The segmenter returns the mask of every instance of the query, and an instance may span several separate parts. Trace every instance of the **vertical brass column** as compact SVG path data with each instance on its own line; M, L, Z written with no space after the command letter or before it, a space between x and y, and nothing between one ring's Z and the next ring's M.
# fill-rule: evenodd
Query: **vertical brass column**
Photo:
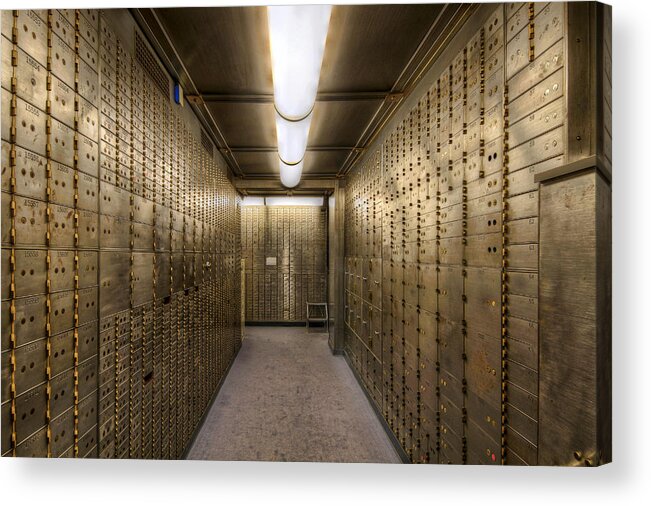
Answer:
M610 462L612 457L611 434L612 399L611 358L612 337L611 332L611 93L611 7L593 2L567 4L566 46L567 62L567 164L537 173L536 179L540 185L540 350L539 465L597 465Z
M333 236L334 243L333 247L334 259L334 291L335 295L334 318L334 338L331 344L331 348L334 353L342 353L344 348L345 292L344 240L345 220L346 215L345 202L345 185L343 180L337 180L335 184L334 197L335 202L334 207L334 232Z

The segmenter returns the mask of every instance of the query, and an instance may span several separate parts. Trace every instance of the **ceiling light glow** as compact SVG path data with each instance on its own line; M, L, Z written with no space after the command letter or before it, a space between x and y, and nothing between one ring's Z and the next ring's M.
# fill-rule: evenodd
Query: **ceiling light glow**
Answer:
M304 156L306 150L313 108L316 98L321 67L332 7L328 5L296 5L292 6L271 6L267 7L274 91L274 103L276 111L276 123L281 181L288 189L296 186L300 181Z
M322 60L332 7L328 5L295 5L293 6L268 6L268 13L275 105L278 112L287 119L298 120L308 115L312 110L316 97Z
M324 200L323 196L313 197L293 196L289 197L266 197L266 205L269 206L323 206Z
M292 188L298 185L300 181L302 173L303 164L302 160L296 164L292 165L286 164L283 160L279 158L280 180L283 185L288 188Z
M246 196L242 198L241 205L244 206L261 206L265 205L265 202L264 197L248 196Z
M276 113L276 126L278 145L278 152L281 159L289 164L294 164L303 159L306 150L312 113L302 120L296 121L290 121L283 118L280 114Z

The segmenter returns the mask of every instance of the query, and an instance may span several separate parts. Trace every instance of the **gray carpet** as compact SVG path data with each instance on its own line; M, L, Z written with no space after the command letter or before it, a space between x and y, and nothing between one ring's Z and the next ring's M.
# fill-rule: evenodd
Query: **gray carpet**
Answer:
M399 458L359 385L342 357L332 355L327 343L327 334L310 331L300 327L248 327L243 345L188 455L189 459L212 460L355 462L400 463Z

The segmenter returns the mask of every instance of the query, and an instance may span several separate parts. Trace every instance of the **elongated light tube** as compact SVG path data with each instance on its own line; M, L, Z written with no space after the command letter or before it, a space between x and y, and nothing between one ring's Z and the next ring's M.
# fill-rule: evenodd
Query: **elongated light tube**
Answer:
M283 185L288 188L292 188L296 186L300 181L302 173L303 165L303 160L293 165L289 165L279 158L280 178Z
M303 159L306 150L312 113L303 119L298 121L290 121L283 118L280 114L276 113L276 126L278 145L278 154L283 161L289 164L294 164Z
M313 107L316 97L321 66L331 12L331 5L295 5L293 6L268 6L268 13L275 105L278 112L288 120L299 120L308 115Z
M295 6L271 6L267 7L270 39L274 92L274 103L276 111L276 123L281 181L286 186L291 188L297 185L300 180L311 120L311 114L316 98L321 67L332 7L328 5L297 5Z

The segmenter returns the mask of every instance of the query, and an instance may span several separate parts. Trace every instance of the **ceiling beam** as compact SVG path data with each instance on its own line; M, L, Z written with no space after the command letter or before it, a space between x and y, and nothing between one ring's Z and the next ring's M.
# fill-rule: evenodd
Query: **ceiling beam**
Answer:
M257 152L261 153L272 152L278 152L278 146L231 146L229 150L235 153L240 152ZM354 149L354 146L308 146L305 151L312 152L325 152L348 151Z
M328 192L334 190L335 186L335 179L315 179L305 178L300 181L299 185L290 190L282 186L278 178L269 179L247 178L235 178L233 182L237 190L242 192L261 191L282 191L286 192L293 191L299 191Z
M241 94L205 93L200 92L193 94L191 93L186 95L186 99L191 102L196 103L204 102L209 103L273 103L273 94ZM360 92L331 92L317 93L316 102L338 102L361 101L380 101L385 100L389 93L382 91L378 92L374 91L364 91Z

